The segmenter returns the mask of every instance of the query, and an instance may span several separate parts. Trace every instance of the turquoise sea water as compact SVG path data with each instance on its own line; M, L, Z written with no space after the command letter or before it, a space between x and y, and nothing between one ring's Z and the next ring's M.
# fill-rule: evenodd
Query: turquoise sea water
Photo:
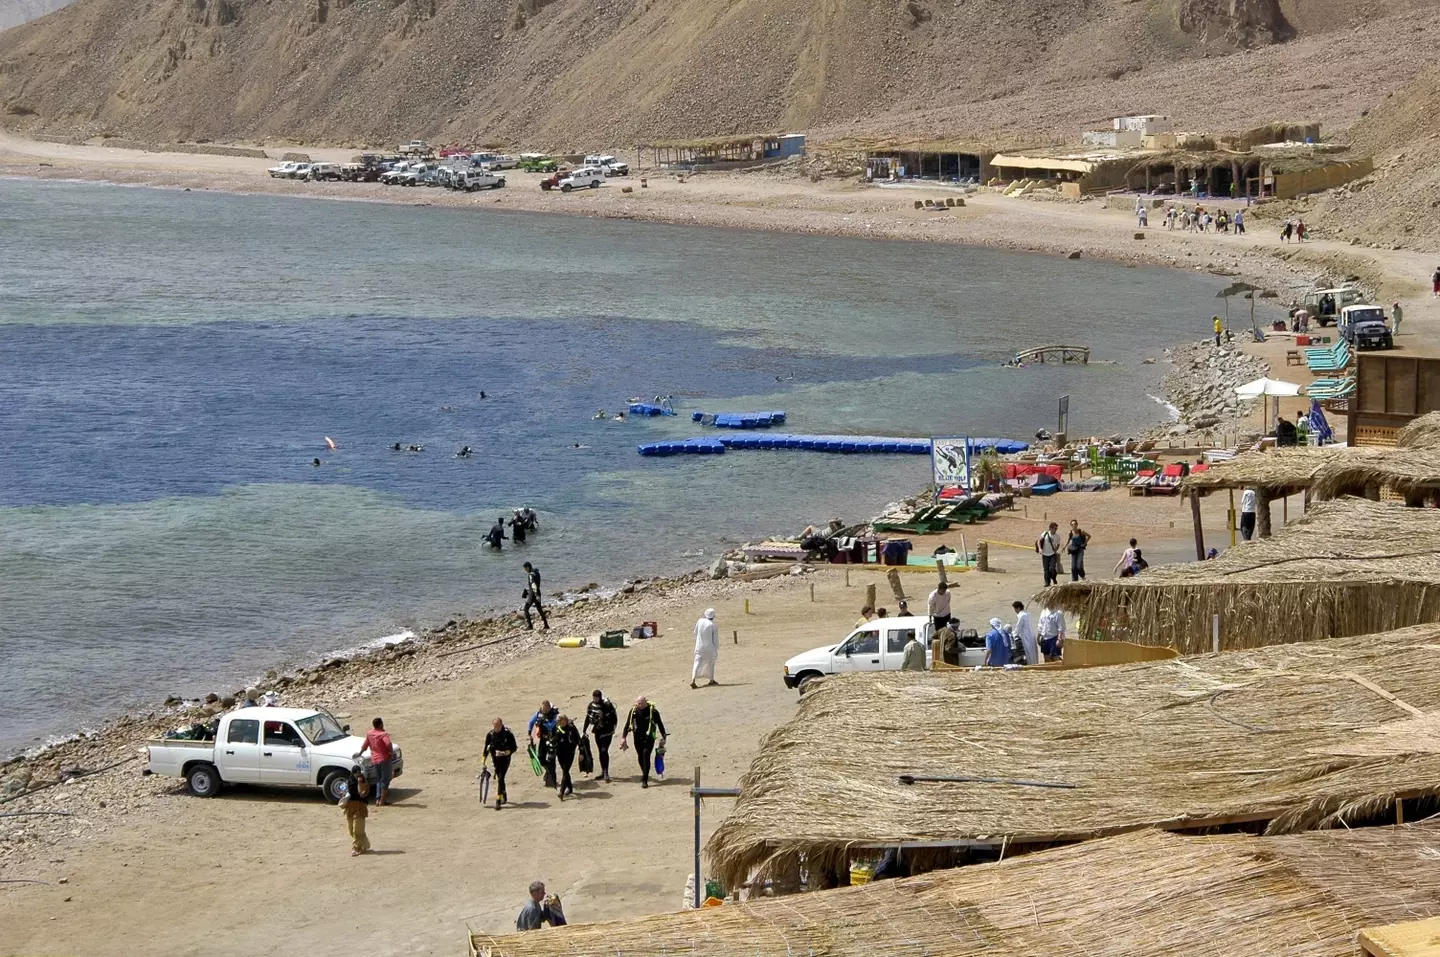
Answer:
M836 516L858 521L928 481L926 459L756 452L699 458L640 459L637 443L700 434L687 417L617 423L590 420L634 396L673 394L680 410L786 409L791 432L1025 435L1053 424L1057 396L1071 394L1072 432L1131 430L1156 421L1159 366L1139 363L1172 342L1203 336L1221 279L960 247L740 232L522 215L0 179L0 701L0 754L93 724L119 709L166 695L228 689L269 667L461 614L518 604L523 559L541 566L548 590L696 567L738 541ZM1006 371L998 365L1016 349L1054 339L1089 344L1100 363ZM495 517L525 503L540 511L542 532L525 546L490 554L479 541ZM392 442L424 444L423 454L392 453Z

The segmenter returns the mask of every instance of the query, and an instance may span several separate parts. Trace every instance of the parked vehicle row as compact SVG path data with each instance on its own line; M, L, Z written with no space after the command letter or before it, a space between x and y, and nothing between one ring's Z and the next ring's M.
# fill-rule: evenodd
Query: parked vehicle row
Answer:
M629 175L629 165L608 154L590 154L582 166L571 168L562 166L556 159L545 154L527 153L517 157L490 152L463 153L449 152L437 161L425 142L417 140L401 146L397 155L364 152L353 162L342 164L327 162L284 162L267 170L272 177L312 181L334 181L379 182L385 185L412 186L439 186L467 191L502 188L507 184L501 170L514 168L549 174L539 183L542 190L558 189L563 192L599 188L607 178Z

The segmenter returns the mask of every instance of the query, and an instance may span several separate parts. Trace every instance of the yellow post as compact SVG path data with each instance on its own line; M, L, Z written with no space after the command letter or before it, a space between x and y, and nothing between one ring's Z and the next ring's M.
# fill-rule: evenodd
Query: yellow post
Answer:
M748 615L751 614L750 605L750 601L747 597L744 602L744 614Z

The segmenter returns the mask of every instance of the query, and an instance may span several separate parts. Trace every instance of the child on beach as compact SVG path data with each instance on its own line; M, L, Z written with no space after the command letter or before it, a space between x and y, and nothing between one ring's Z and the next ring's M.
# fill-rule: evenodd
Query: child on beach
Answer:
M368 785L359 766L353 766L347 786L346 796L341 805L347 824L347 829L352 841L352 856L358 856L370 851L371 846L366 832Z

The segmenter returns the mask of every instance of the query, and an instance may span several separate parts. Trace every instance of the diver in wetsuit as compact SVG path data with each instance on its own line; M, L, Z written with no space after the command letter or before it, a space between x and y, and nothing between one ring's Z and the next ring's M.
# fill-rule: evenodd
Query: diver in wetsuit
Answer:
M524 543L526 539L526 533L527 523L521 514L519 510L514 510L513 516L509 523L511 530L511 536L516 544Z
M504 519L502 517L497 519L496 523L490 530L485 537L485 541L495 550L503 550L502 542L507 538L504 532Z

